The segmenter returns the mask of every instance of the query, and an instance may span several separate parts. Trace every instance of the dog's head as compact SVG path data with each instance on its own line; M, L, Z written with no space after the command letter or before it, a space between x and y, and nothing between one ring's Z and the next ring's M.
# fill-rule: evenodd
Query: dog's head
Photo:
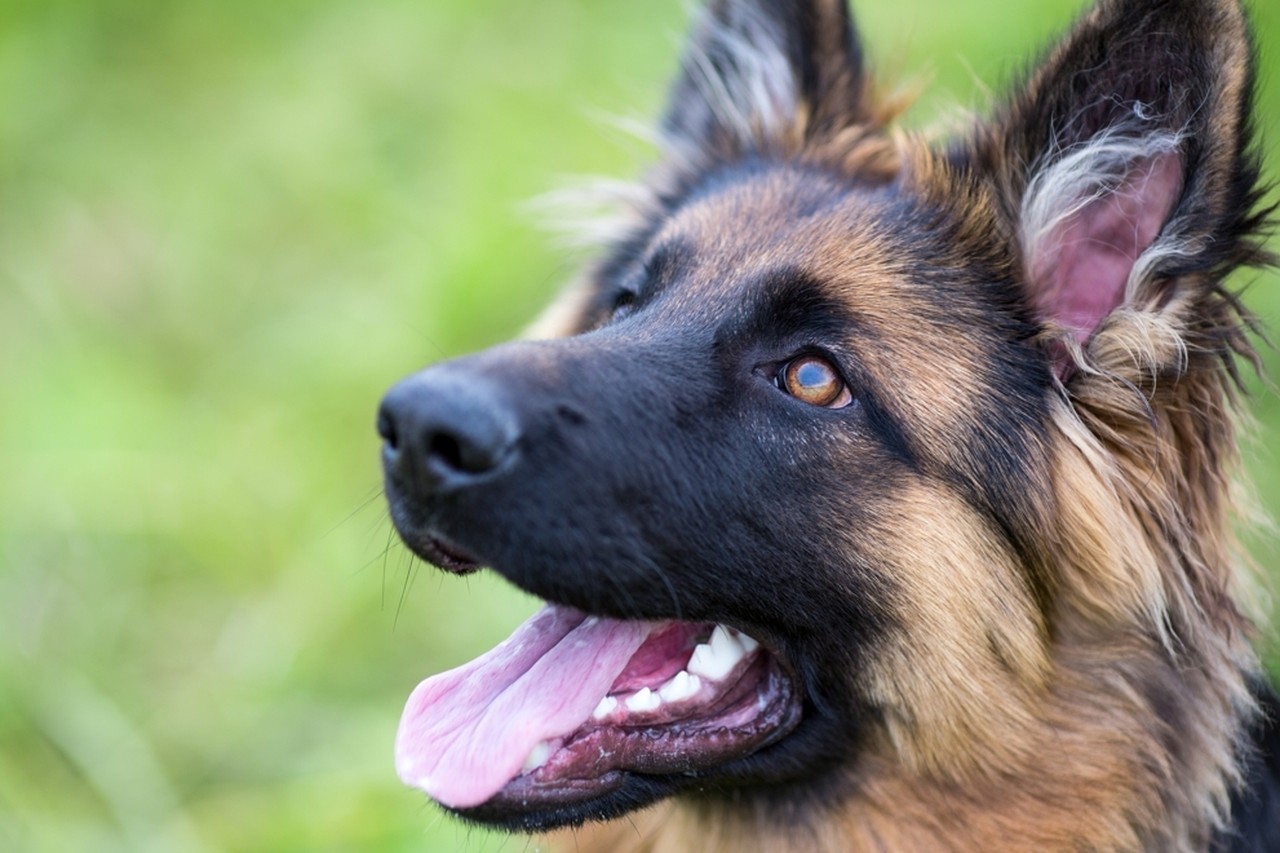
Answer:
M1181 590L1152 566L1167 555L1127 484L1126 452L1155 470L1148 498L1173 513L1192 479L1222 475L1146 454L1185 403L1177 388L1210 387L1243 344L1236 302L1220 288L1227 270L1256 260L1256 167L1247 148L1251 64L1242 14L1229 0L1102 0L991 118L944 147L885 127L893 111L876 98L843 0L717 0L699 17L663 126L666 151L629 223L554 313L559 339L516 342L425 369L391 389L378 416L392 517L405 542L425 560L456 573L486 566L551 604L485 658L422 684L407 707L397 750L400 775L468 818L513 827L544 827L615 815L681 790L766 794L773 803L834 800L869 762L957 778L1004 761L1011 732L1056 670L1055 645L1068 636L1190 633ZM1216 502L1182 524L1220 521ZM1213 434L1178 438L1217 449Z

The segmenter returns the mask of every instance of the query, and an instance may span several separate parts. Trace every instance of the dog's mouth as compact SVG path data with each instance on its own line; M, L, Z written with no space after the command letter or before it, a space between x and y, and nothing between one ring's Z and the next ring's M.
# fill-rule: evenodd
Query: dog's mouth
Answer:
M435 566L449 572L460 575L469 574L481 568L482 564L467 552L438 537L429 535L419 535L400 528L401 536L418 556Z
M529 813L584 804L620 789L630 777L694 777L751 754L787 735L800 721L802 701L778 658L749 636L725 625L679 621L629 621L593 616L567 606L548 604L491 651L467 664L423 681L409 697L397 734L396 766L401 779L457 812L480 819L490 813Z

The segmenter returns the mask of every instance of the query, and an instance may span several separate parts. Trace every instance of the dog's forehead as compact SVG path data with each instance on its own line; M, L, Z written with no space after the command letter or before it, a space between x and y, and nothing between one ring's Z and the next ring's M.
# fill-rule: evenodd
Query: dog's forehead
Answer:
M685 201L661 226L650 242L650 258L674 254L678 268L670 299L684 311L724 307L725 302L742 304L763 296L780 278L801 277L837 300L852 314L895 314L901 310L903 275L924 262L924 245L912 217L904 217L904 200L894 185L859 184L814 168L786 164L739 171L716 177Z
M933 205L907 182L860 184L815 169L780 165L713 183L681 206L658 231L650 245L651 256L669 253L676 267L662 295L659 315L681 322L729 331L760 328L740 321L762 306L777 306L776 293L817 296L815 303L836 306L846 331L817 341L855 354L864 369L886 381L884 404L925 430L936 427L940 435L964 417L971 403L963 390L985 387L993 324L973 279L991 274L958 257L949 223L965 217L958 211ZM782 286L799 280L803 288Z

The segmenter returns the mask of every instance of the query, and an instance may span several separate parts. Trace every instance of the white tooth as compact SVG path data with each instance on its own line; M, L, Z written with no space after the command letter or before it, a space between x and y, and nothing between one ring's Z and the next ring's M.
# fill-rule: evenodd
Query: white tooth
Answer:
M701 681L696 675L692 676L686 671L682 670L673 677L659 689L659 695L664 702L678 702L694 696L701 689Z
M686 666L686 670L690 673L713 679L718 677L712 673L718 671L717 661L709 645L698 644L692 652L690 660Z
M551 755L551 748L549 743L545 741L541 741L533 747L525 761L522 768L523 772L529 772L537 769L545 764Z
M735 637L722 625L717 625L713 631L709 642L717 657L734 655L741 656L742 648Z
M625 703L628 710L634 712L645 712L654 710L660 706L662 702L661 698L647 687L645 687L627 699Z
M744 647L721 626L717 625L712 634L708 644L699 644L694 650L689 663L686 668L690 673L714 680L723 679L745 655Z
M660 687L658 692L661 699L665 702L677 701L681 699L685 698L684 694L687 689L688 673L682 670L673 677L666 683Z
M599 720L604 718L610 714L617 708L618 700L612 696L605 696L598 704L592 714L593 719Z
M746 654L752 653L759 645L758 641L747 635L739 632L737 636L739 642Z
M694 650L686 668L688 672L714 681L724 678L732 668L732 664L727 662L726 658L718 657L710 645L700 644Z

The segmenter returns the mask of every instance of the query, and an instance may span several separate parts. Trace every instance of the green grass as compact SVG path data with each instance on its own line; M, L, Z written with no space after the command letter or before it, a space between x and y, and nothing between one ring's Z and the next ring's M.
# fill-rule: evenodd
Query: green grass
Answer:
M0 850L500 850L502 840L455 825L394 779L389 747L403 700L420 677L486 649L534 605L486 576L464 581L417 569L391 540L380 498L373 411L384 387L422 364L512 336L573 268L518 205L572 173L636 174L649 153L598 121L598 113L656 114L684 19L680 3L298 0L167 3L160 0L6 0L0 4ZM892 75L935 79L910 122L923 123L943 104L982 105L982 87L997 84L1079 7L1075 0L1010 3L999 0L863 0L859 17L875 58ZM1250 465L1268 508L1280 508L1280 405L1263 391L1254 400L1264 426ZM1280 139L1280 10L1257 3L1264 53L1264 133ZM1280 312L1280 280L1257 276L1248 301L1275 329Z

